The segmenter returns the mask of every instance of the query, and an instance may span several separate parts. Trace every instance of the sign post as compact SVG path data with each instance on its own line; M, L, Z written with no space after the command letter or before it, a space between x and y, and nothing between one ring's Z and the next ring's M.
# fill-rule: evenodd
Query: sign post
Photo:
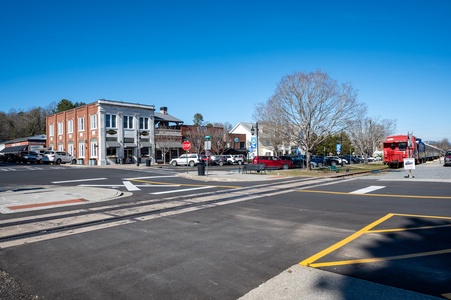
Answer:
M187 174L188 172L188 149L189 151L191 147L191 143L189 141L185 141L182 143L182 147L184 151L185 149L186 162Z

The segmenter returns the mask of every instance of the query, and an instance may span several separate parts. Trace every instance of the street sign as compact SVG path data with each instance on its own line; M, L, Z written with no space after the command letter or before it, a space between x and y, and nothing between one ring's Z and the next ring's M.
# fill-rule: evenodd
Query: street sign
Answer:
M336 150L338 156L341 152L341 144L339 143L336 144Z
M191 143L188 141L184 141L182 144L182 146L183 150L187 151L190 150L191 146Z
M205 141L204 144L204 149L207 150L211 150L211 141Z

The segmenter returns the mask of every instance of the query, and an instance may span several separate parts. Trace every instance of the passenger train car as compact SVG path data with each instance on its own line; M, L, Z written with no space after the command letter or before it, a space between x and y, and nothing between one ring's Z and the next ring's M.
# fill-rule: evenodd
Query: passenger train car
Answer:
M421 139L411 135L396 135L387 137L384 143L384 155L383 162L393 168L397 168L403 166L404 158L415 158L416 165L422 163L439 158L442 154L443 150L423 142Z

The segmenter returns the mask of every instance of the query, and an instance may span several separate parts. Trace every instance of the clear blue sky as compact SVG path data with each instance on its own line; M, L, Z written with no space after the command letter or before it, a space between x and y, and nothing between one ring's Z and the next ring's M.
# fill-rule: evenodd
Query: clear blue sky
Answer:
M6 112L13 108L23 110L38 106L45 107L64 98L76 102L93 102L101 98L168 107L169 113L191 125L195 113L201 113L206 121L236 124L241 121L251 122L255 104L266 101L273 93L282 76L295 72L310 72L321 70L340 82L350 82L359 92L359 101L367 103L369 116L397 119L397 132L405 134L409 131L426 140L451 139L451 0L414 1L262 1L225 0L193 1L86 1L8 0L0 2L0 110Z

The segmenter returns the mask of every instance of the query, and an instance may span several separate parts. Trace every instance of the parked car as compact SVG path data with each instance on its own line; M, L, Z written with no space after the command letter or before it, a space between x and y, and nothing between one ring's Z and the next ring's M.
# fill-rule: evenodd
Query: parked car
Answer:
M50 164L50 163L59 165L60 164L70 163L74 164L76 163L76 159L70 154L63 151L59 151L49 150L44 152L44 155L42 159L42 162L46 164Z
M293 168L293 164L291 160L287 160L274 156L255 156L253 160L253 164L264 164L267 169L285 169Z
M225 160L226 158L226 163L229 164L234 164L235 162L235 160L233 156L231 155L224 155Z
M451 164L451 150L447 150L444 156L444 166L450 166Z
M323 166L332 166L341 165L343 160L336 156L326 156L324 160Z
M24 152L20 152L19 157L19 161L22 163L41 163L42 161L42 155L32 151L28 152L26 151L22 151Z
M233 155L234 161L234 163L236 163L240 165L244 164L245 159L244 155Z
M170 164L174 166L183 165L188 165L192 167L198 164L198 163L201 159L201 157L197 154L182 154L180 157L172 159L170 162Z
M294 156L288 155L286 156L279 156L280 159L288 160L292 161L293 165L293 168L304 168L305 166L305 161L301 158L297 156Z
M222 155L212 155L214 156L210 156L209 161L209 165L216 165L223 166L223 165L228 163L226 157Z
M343 159L338 156L326 156L325 160L335 161L339 163L336 163L341 165L345 163L344 162Z

